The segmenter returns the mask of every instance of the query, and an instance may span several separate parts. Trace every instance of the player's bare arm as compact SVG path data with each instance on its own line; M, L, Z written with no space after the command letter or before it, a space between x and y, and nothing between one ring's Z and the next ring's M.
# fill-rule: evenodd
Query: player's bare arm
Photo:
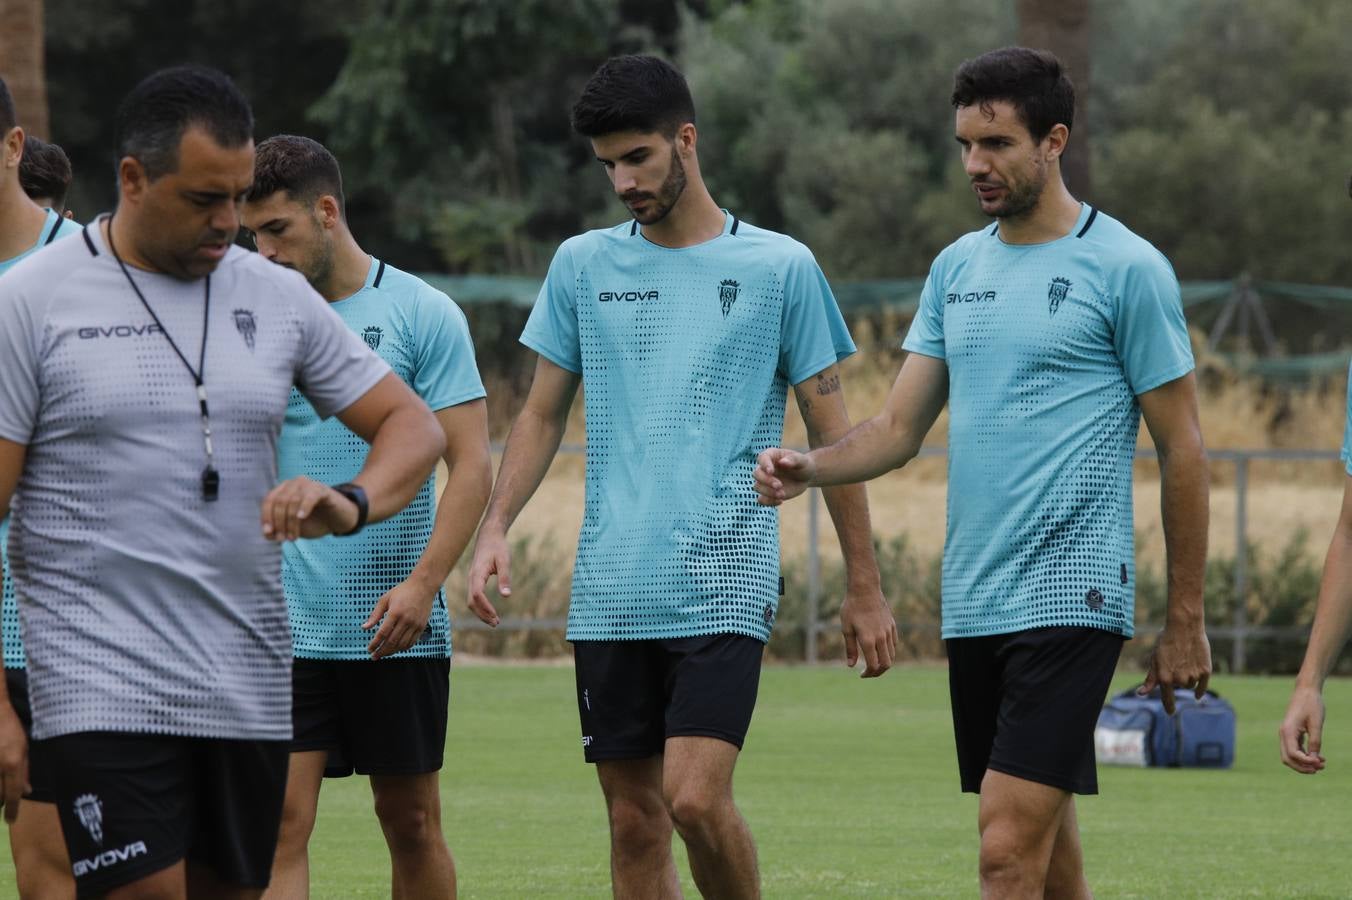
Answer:
M6 686L0 683L0 800L3 804L5 821L12 823L17 818L20 798L28 791L27 740L21 723L11 704ZM26 456L26 445L0 439L0 520L8 515L11 500L21 474Z
M1165 709L1173 713L1173 687L1192 688L1199 699L1206 691L1211 671L1211 652L1205 629L1203 594L1209 518L1208 464L1198 419L1195 375L1191 373L1139 396L1143 417L1158 452L1161 474L1161 502L1167 561L1168 597L1165 627L1158 639L1143 687L1146 692L1161 684Z
M924 438L947 401L948 375L945 360L912 353L906 358L882 412L850 429L840 440L805 454L781 448L771 448L760 454L754 475L760 503L773 506L799 495L808 487L845 484L866 481L906 464L918 453Z
M468 607L485 623L495 626L501 621L486 593L488 579L496 575L499 594L504 597L511 595L510 556L506 538L507 531L542 481L561 443L571 406L582 376L559 366L543 357L539 357L530 391L508 437L493 492L477 538L468 581Z
M1352 630L1352 475L1344 479L1344 494L1339 517L1325 560L1314 622L1308 645L1283 722L1279 730L1281 757L1284 764L1301 774L1313 774L1323 769L1325 762L1322 752L1322 730L1325 714L1322 692L1324 684Z
M840 610L841 628L845 643L847 665L852 668L862 654L865 664L861 677L876 677L885 673L891 666L895 656L897 639L895 620L881 589L880 578L872 543L871 527L866 490L862 483L825 488L823 494L840 543L846 571L846 593ZM796 385L795 396L806 427L809 445L814 448L830 444L844 436L851 429L837 365L832 366Z
M364 465L353 481L364 489L369 500L368 522L380 521L400 511L411 501L434 467L445 446L445 438L435 417L418 396L393 373L389 373L337 416L343 424L372 445ZM278 485L265 496L262 505L263 534L274 540L294 540L350 531L357 524L357 506L337 491L306 478L295 478Z
M427 625L436 596L469 542L484 510L492 487L492 463L488 432L486 401L481 398L436 411L435 415L445 437L446 449L442 457L447 469L447 479L438 503L431 535L424 552L408 577L378 600L363 628L368 630L380 625L367 648L375 660L406 650L418 641Z

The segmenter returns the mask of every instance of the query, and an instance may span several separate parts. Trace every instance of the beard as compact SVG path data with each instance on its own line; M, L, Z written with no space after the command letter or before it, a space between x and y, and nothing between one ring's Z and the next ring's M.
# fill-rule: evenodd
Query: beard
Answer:
M630 210L640 225L647 226L654 225L666 218L685 190L687 183L687 177L683 164L673 146L668 174L655 194L636 192L625 194L621 199L628 205L643 200L651 201L646 212L642 214L634 213L631 205Z
M1002 202L994 208L983 208L983 212L993 218L1007 218L1016 219L1028 216L1037 207L1047 183L1047 172L1045 166L1039 165L1027 180L1020 182L1011 181L1005 185L1007 192Z
M303 260L292 267L299 271L316 290L325 293L334 274L335 252L331 242L320 237Z

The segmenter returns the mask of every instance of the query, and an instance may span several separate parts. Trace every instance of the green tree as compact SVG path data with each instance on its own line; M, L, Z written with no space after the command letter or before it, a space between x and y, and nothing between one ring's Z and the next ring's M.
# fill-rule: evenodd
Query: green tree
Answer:
M923 274L936 252L962 233L982 225L953 141L952 72L960 60L1008 42L1013 30L1012 14L990 16L990 3L971 0L840 0L832 3L756 2L729 8L707 23L691 22L686 35L684 60L700 112L702 166L718 200L756 224L787 232L811 246L830 275L843 279Z
M613 220L620 211L608 198L604 179L579 176L592 161L585 145L570 132L568 110L587 77L608 55L673 45L679 4L672 0L662 3L617 3L612 0L521 0L507 5L496 0L397 0L369 17L352 33L352 56L314 113L328 128L356 193L374 205L383 205L398 237L434 246L443 262L458 272L541 271L560 239L603 216Z
M1157 245L1171 259L1182 278L1226 278L1247 270L1259 278L1335 284L1352 284L1352 260L1345 247L1347 157L1336 149L1352 146L1352 49L1339 37L1352 31L1352 5L1336 0L1315 0L1275 5L1256 0L1190 3L1174 34L1164 41L1145 79L1131 90L1117 91L1114 134L1096 145L1097 192L1105 207Z
M337 5L317 0L237 0L229 4L167 0L123 0L114 4L91 4L77 0L46 0L47 75L52 113L52 136L70 155L76 176L69 204L83 219L112 206L116 195L113 174L114 111L123 96L146 75L165 66L186 62L210 64L232 75L252 102L260 138L281 132L301 133L326 141L327 134L307 117L307 110L330 85L347 56L346 28L374 4L374 0L361 0Z

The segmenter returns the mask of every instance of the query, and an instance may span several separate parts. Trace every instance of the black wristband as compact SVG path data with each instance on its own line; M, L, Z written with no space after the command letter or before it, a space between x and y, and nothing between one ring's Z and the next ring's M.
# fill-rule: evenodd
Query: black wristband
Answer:
M354 483L343 483L331 486L331 489L343 495L357 506L357 519L353 528L346 532L334 533L338 536L349 536L358 533L367 523L369 508L368 498L365 491L361 486Z

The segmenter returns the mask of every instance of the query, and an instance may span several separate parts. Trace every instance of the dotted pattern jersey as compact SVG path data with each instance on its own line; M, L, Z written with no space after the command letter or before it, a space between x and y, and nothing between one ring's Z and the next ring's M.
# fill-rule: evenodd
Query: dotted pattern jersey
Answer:
M367 660L371 633L360 629L380 597L406 579L426 549L435 517L435 476L431 476L404 511L355 535L287 543L283 550L283 579L297 658ZM358 334L434 411L485 397L465 316L449 297L413 276L373 259L363 289L330 305L352 331ZM292 392L281 437L279 464L282 479L303 475L331 484L349 481L359 473L370 447L337 420L322 420L301 392ZM446 657L450 655L449 623L444 594L439 590L427 626L418 642L395 657Z
M1187 374L1194 366L1175 275L1164 256L1112 218L1085 205L1074 228L1062 239L1039 245L1005 245L994 225L961 238L938 256L926 282L919 311L903 344L906 350L946 360L949 376L948 520L943 565L943 637L969 637L1060 625L1089 626L1131 636L1134 613L1132 466L1140 415L1137 396Z
M567 635L570 641L661 638L728 633L768 640L778 604L778 522L775 510L757 504L751 475L758 452L781 442L787 387L807 379L853 352L854 346L825 279L808 249L793 239L748 225L726 213L723 234L697 246L670 250L647 241L635 222L574 237L559 247L521 341L558 365L582 376L587 429L586 502L576 559Z
M281 583L281 549L260 534L259 503L277 479L277 442L291 386L300 383L315 406L330 415L351 404L390 371L298 275L234 247L213 273L205 371L220 488L218 501L204 501L200 482L205 459L200 412L192 379L165 337L168 333L196 365L203 329L203 280L183 281L133 269L133 277L164 326L156 326L109 253L95 225L17 265L0 280L0 437L28 446L11 516L10 558L27 650L34 739L95 730L218 738L285 740L291 735L291 641Z
M24 668L26 663L12 579L9 572L6 547L8 542L9 522L7 517L0 519L0 604L0 630L2 630L4 668ZM80 233L81 225L49 209L38 239L32 247L22 253L0 262L0 276L18 262L56 240Z

